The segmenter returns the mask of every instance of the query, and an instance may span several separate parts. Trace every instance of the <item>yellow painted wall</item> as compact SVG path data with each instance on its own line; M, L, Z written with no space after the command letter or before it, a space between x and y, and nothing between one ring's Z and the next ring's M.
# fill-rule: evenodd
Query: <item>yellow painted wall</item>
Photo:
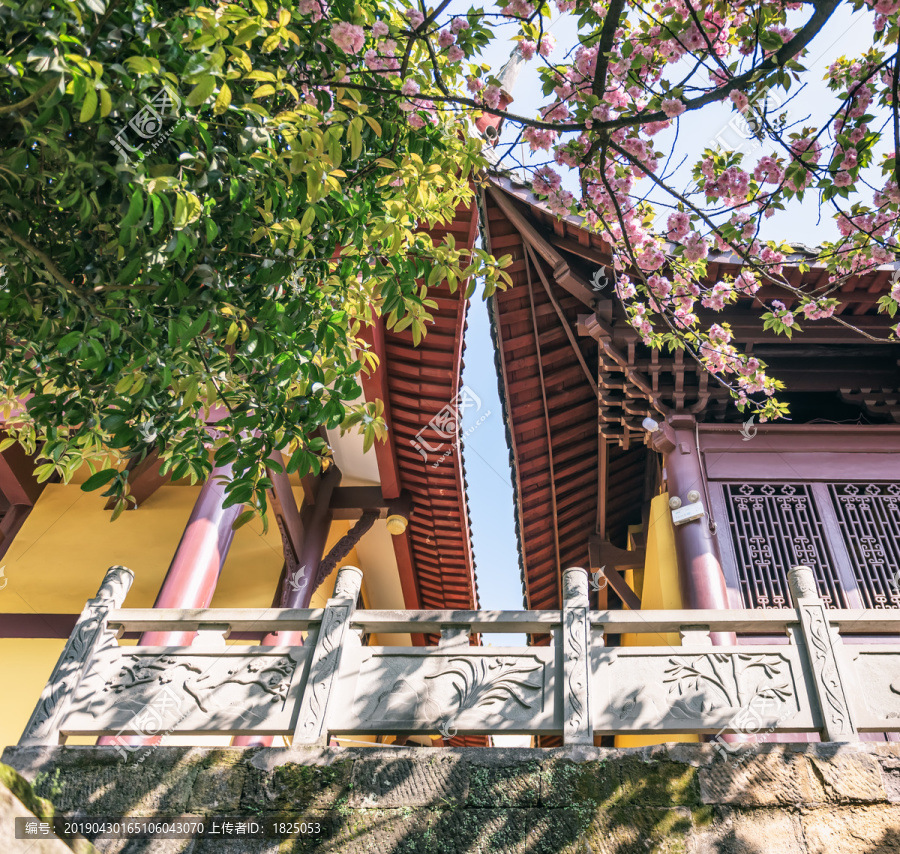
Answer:
M674 539L674 529L668 504L668 494L662 494L652 499L648 526L646 559L640 591L642 609L653 610L681 609L683 606ZM700 738L695 735L627 735L615 737L616 747L637 747L675 741L696 743ZM676 633L655 633L651 634L623 634L622 639L623 646L669 646L673 648L680 646L680 636ZM632 578L626 576L626 580L637 589Z
M107 568L118 563L134 570L135 580L124 607L151 607L162 582L201 487L171 485L161 488L137 510L124 513L112 524L109 511L103 509L106 499L95 493L83 493L77 485L48 485L5 557L6 588L0 589L0 621L5 613L79 613L87 600L95 595ZM271 605L283 562L282 539L273 519L266 534L260 521L254 520L237 531L213 598L211 607L267 607ZM0 639L0 684L5 688L0 710L0 747L16 743L63 648L64 639ZM321 607L333 590L336 570L313 596L312 607ZM351 522L341 521L333 524L325 552L345 533ZM341 564L359 564L355 549ZM302 500L302 491L298 486L294 491L299 505ZM69 743L93 743L93 739L73 740ZM364 577L363 598L367 602L368 592Z

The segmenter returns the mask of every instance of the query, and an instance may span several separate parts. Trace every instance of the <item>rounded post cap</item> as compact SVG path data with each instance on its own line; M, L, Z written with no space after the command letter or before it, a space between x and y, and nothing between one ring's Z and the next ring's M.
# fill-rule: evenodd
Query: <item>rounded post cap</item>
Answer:
M135 577L134 572L126 567L117 565L109 568L106 572L97 594L98 599L112 600L116 607L121 607L131 587Z
M817 585L814 572L812 568L807 566L795 566L788 571L788 579L793 601L795 604L802 599L815 599L819 598Z
M563 570L563 583L564 597L567 599L587 595L589 587L588 580L589 575L588 570L582 567L571 567Z
M338 572L333 595L334 598L347 598L356 600L360 590L363 576L363 572L360 568L348 565L339 569Z

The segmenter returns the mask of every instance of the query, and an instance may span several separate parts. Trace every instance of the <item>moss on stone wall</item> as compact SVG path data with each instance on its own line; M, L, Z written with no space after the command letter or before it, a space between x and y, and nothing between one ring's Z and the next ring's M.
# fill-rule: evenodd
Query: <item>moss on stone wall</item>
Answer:
M131 844L127 854L220 854L546 854L860 854L900 854L900 793L896 785L900 745L760 745L723 758L707 745L674 745L626 750L579 748L548 750L458 749L221 749L156 748L136 767L106 748L9 749L3 757L36 783L36 797L54 792L57 808L63 812L82 810L95 815L228 815L319 821L333 828L328 839L302 837L252 841L172 840Z

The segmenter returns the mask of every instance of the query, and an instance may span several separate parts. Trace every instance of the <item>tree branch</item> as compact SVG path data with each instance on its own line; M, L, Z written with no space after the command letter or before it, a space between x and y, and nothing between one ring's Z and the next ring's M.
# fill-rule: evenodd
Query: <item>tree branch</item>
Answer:
M80 293L64 276L50 256L19 235L7 225L0 223L0 232L40 260L46 270L52 277L57 282L68 292L80 297Z
M609 54L612 49L616 32L625 7L626 0L611 0L602 28L598 45L597 62L594 80L592 86L592 93L602 99L606 90L606 80L609 62Z
M0 106L0 116L17 111L21 111L29 107L39 98L57 86L61 78L61 74L54 79L48 82L29 96L16 104Z

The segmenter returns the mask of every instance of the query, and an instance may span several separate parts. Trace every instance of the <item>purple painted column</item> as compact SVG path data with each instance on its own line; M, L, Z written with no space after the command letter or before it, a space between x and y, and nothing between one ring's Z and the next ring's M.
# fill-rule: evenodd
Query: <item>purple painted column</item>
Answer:
M323 475L317 477L313 504L302 507L300 514L303 538L297 565L303 570L292 585L288 583L287 573L282 574L272 607L279 608L307 609L315 589L314 584L319 565L322 559L333 519L331 500L333 491L340 483L342 472L333 464ZM261 642L260 646L303 646L303 631L281 631L267 634ZM294 500L287 474L278 476L273 474L273 484L282 507ZM235 746L249 747L272 746L274 736L236 736L231 743Z
M728 609L730 605L716 537L710 531L708 525L709 507L705 507L707 516L675 527L674 535L683 599L686 609ZM670 416L668 423L663 423L659 432L653 435L652 446L664 454L669 496L680 498L683 504L688 504L688 492L697 490L706 504L703 472L698 453L693 416ZM736 635L726 632L712 632L711 637L714 645L734 645Z

